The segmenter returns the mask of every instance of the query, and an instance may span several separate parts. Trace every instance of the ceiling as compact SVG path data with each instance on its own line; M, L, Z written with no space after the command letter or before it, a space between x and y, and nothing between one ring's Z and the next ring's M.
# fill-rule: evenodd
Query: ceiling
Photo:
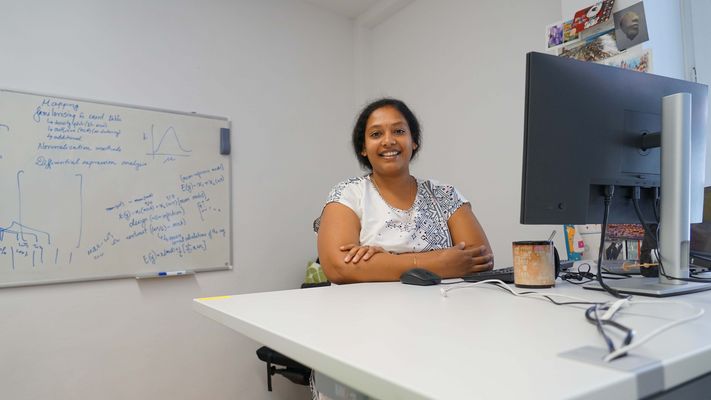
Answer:
M378 3L382 0L304 0L304 1L329 10L337 14L348 18L355 19L377 3Z

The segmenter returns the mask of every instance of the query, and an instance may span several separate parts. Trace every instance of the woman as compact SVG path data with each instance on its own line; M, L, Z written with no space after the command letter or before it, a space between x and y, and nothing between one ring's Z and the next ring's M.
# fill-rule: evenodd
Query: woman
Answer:
M321 264L330 281L337 283L398 280L403 272L416 267L425 268L445 278L458 277L493 268L493 257L489 243L467 200L454 187L427 180L420 180L410 175L409 167L410 161L420 148L420 128L416 117L402 101L388 98L378 100L366 106L356 121L352 139L355 153L361 165L371 173L341 182L332 189L322 213L318 237L318 251Z

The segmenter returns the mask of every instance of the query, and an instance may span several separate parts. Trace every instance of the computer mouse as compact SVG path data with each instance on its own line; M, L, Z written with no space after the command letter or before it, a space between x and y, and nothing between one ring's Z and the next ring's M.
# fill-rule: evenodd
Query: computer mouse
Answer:
M441 281L441 277L434 273L430 271L423 268L413 268L401 274L400 279L401 283L406 284L425 286L432 285L438 285Z

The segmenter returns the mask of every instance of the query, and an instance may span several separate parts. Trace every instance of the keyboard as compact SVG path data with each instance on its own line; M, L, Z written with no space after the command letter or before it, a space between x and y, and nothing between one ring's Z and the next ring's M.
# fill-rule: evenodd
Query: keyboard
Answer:
M469 282L478 282L484 280L493 279L497 279L502 281L506 283L514 283L514 271L513 267L505 267L507 268L495 269L479 272L465 276L461 277L464 281Z

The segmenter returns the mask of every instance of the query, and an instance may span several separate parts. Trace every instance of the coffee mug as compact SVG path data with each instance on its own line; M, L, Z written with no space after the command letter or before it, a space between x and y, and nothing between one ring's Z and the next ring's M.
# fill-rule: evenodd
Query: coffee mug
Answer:
M532 288L547 288L555 286L555 279L557 278L560 267L560 261L558 253L552 241L518 241L512 243L513 255L514 277L514 282L517 287Z

